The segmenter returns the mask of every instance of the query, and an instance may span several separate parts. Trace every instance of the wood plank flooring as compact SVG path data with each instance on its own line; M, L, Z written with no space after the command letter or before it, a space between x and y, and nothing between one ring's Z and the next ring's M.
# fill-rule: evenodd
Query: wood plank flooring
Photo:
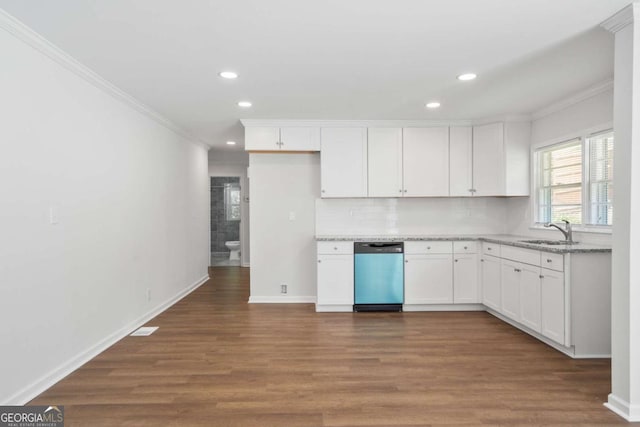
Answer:
M597 426L629 424L602 406L610 390L610 364L608 360L573 360L486 313L315 313L312 304L248 305L248 269L236 267L212 268L210 281L148 324L161 328L149 337L127 337L31 402L39 405L65 404L66 426L340 426L566 425Z

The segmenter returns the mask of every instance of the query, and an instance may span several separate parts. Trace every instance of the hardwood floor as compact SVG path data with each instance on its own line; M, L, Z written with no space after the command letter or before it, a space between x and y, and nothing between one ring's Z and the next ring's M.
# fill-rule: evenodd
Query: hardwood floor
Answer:
M149 337L127 337L31 402L40 405L65 404L66 426L404 426L469 425L629 425L602 405L610 389L610 365L608 360L573 360L486 313L315 313L312 304L248 305L248 269L235 267L212 268L210 281L148 324L161 328Z

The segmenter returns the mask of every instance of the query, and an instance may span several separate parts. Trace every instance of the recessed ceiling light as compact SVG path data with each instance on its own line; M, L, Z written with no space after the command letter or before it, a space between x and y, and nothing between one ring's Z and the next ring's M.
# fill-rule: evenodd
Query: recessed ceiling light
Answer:
M234 141L227 141L226 144L229 145L234 145L237 143Z
M474 80L477 76L476 74L472 73L466 73L458 76L458 80L465 81Z
M248 101L239 101L237 105L241 107L247 108L252 106L252 103Z
M426 107L432 109L438 108L442 105L438 102L430 102L426 104Z
M236 79L238 76L238 74L232 71L224 71L219 73L220 76L226 79Z

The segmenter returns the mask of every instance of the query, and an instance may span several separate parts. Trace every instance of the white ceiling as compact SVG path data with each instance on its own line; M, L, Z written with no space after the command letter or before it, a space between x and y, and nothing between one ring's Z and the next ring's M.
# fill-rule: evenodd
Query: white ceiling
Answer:
M528 113L613 76L613 37L597 25L631 2L627 0L195 0L0 0L0 7L112 83L215 147L225 147L225 140L237 140L241 149L243 133L239 118L322 119L476 119L506 114ZM456 80L456 75L470 70L479 74L476 81L463 83ZM225 81L216 75L223 70L234 70L241 75L236 81ZM437 98L443 107L435 111L424 109L425 102ZM239 100L251 100L254 106L249 110L236 107Z

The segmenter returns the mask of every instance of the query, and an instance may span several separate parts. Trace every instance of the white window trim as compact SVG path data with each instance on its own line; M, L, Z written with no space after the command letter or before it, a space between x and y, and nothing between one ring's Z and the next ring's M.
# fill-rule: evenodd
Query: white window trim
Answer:
M613 122L607 122L602 124L542 142L532 144L530 151L530 171L531 169L530 190L530 213L531 223L528 229L535 230L549 230L543 225L535 222L537 217L538 195L537 188L539 168L538 157L535 152L546 147L570 141L576 139L580 139L583 146L583 156L582 173L584 178L586 171L586 163L583 158L589 154L585 152L585 144L589 137L595 134L602 133L613 129ZM573 225L573 230L578 232L600 234L612 234L612 226L584 224L587 213L583 208L582 217L582 224ZM588 186L583 178L582 194L583 200L587 200L588 194Z

